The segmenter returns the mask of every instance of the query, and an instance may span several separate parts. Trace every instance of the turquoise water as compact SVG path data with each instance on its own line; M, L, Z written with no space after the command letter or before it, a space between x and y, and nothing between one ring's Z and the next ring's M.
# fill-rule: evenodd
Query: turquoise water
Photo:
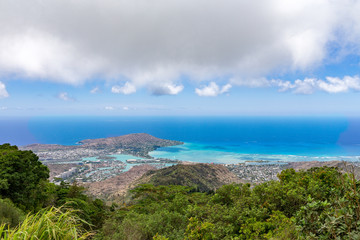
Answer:
M122 154L118 154L116 155L109 155L110 157L114 157L115 159L110 160L113 161L120 161L126 164L124 169L123 172L125 172L129 170L133 167L138 165L142 165L144 163L140 163L138 164L134 163L128 164L126 161L126 160L131 159L144 159L142 158L130 155ZM95 157L88 157L81 160L86 161L97 161L99 160ZM167 164L162 164L167 167L174 165L170 163L165 163ZM160 164L156 163L150 163L150 165L153 165L156 166ZM105 170L106 168L98 168L101 170ZM111 167L107 168L109 169L111 169Z
M8 142L12 144L23 145L34 143L48 143L68 145L76 144L79 140L118 136L133 133L147 133L160 138L184 141L185 145L159 149L150 154L157 157L175 158L181 160L201 162L216 162L229 163L261 160L268 161L335 160L357 160L360 155L360 119L356 118L336 117L34 117L32 118L0 118L0 143Z
M140 159L142 158L130 155L123 154L119 154L117 155L110 155L110 157L114 157L115 159L110 160L113 161L120 161L124 163L126 163L124 170L123 170L124 172L129 170L134 166L139 164L128 164L127 165L126 160L131 159ZM97 157L89 157L87 158L83 158L83 161L98 161Z
M149 153L150 155L156 158L163 158L176 159L184 161L190 161L204 163L221 163L226 164L247 163L252 164L259 161L263 163L275 163L299 161L330 161L334 160L355 161L359 161L359 156L353 155L349 156L345 155L321 155L317 156L312 154L306 155L278 154L268 154L246 153L241 152L242 148L230 147L208 146L208 145L192 143L186 143L183 145L156 149L158 150Z

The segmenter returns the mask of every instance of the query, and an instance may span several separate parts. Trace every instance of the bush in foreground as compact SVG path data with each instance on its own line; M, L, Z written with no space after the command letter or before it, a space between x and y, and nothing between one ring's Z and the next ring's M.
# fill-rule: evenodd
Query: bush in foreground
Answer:
M81 220L77 218L73 211L68 210L64 212L59 208L54 208L54 207L47 210L43 210L34 215L29 214L19 226L11 229L4 224L0 226L0 233L1 239L8 240L26 240L30 239L63 240L76 240L87 239L91 234L87 232L81 230L80 224Z
M15 227L16 226L25 218L25 214L12 203L11 200L7 199L0 199L0 225L4 225L3 224L7 225L11 227Z

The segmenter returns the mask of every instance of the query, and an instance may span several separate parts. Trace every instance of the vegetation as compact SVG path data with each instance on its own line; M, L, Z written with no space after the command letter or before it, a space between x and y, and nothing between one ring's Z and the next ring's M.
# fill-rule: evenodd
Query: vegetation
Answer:
M6 199L0 199L0 225L4 225L10 227L14 227L21 223L24 218L25 218L25 214L10 201L12 200Z
M11 199L17 205L24 210L33 210L38 199L34 198L34 193L38 188L41 181L46 181L49 176L49 169L39 161L37 156L30 151L19 151L16 146L10 146L10 144L0 145L0 194L2 197Z
M47 235L42 231L51 231L55 233L60 237L55 239L75 239L80 235L84 237L89 234L81 235L82 229L90 231L101 228L103 222L106 215L107 208L101 200L97 199L94 200L84 194L85 189L75 183L70 184L62 182L59 186L48 181L49 173L48 168L39 161L37 156L30 151L20 151L16 146L12 146L8 144L4 144L0 146L0 223L2 234L7 239L28 239L28 234L32 235L36 233L41 232L39 239L53 239ZM63 227L70 235L65 234L61 235L56 229L60 231ZM54 225L54 229L50 228Z
M58 208L51 208L48 210L43 210L34 215L29 214L19 226L11 229L7 229L4 224L0 228L0 236L5 240L17 240L38 239L55 240L59 239L64 240L68 240L85 239L91 235L90 233L80 231L81 227L78 223L82 221L74 213L74 211L63 211Z
M175 185L188 186L193 188L197 191L204 192L209 192L214 190L227 183L231 183L231 180L236 181L233 175L224 167L220 165L197 164L193 165L184 165L174 165L173 166L157 170L150 171L144 175L140 182L150 183L156 186L163 185Z
M19 151L17 147L6 144L0 146L0 235L2 239L132 239L154 239L158 240L173 239L232 239L236 240L251 239L360 239L360 182L350 173L343 174L338 169L325 167L296 172L292 169L283 170L278 176L280 181L271 181L253 186L249 184L234 184L224 185L215 191L202 186L212 186L212 175L203 164L200 172L181 171L175 167L160 171L148 178L152 184L141 184L131 191L131 201L126 203L115 203L108 209L101 200L94 200L84 194L84 188L75 183L71 185L64 182L58 186L48 182L46 178L48 173L46 166L42 165L31 151ZM209 179L201 179L198 174L204 174L209 175Z
M166 186L140 185L132 191L133 202L114 211L111 217L106 221L100 234L96 235L98 239L239 239L358 239L360 231L360 194L358 190L359 182L350 174L342 174L335 168L323 167L297 172L292 169L284 170L279 176L280 181L272 181L252 187L248 184L237 184L225 185L214 192L198 192L188 187L180 186Z

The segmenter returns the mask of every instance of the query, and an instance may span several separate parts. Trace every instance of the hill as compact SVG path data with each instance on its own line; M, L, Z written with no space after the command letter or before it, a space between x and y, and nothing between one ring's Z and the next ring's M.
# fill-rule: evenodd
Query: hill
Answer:
M161 185L179 185L193 187L202 192L206 192L215 190L222 186L226 184L235 183L239 183L240 179L233 174L225 167L221 165L207 164L193 164L189 165L179 164L173 166L157 170L151 170L144 174L142 178L138 180L137 184L148 183L152 184L156 186Z
M232 183L240 183L241 181L236 175L232 173L225 167L221 165L205 164L197 164L187 165L179 164L167 168L157 169L150 165L143 165L135 166L128 171L117 176L109 178L103 181L83 184L87 189L87 194L106 200L124 199L128 197L127 191L141 184L166 185L180 185L193 187L199 191L206 192L215 190L224 185Z
M123 199L129 189L134 187L133 183L140 178L147 172L156 168L150 165L140 165L138 166L133 166L130 170L119 175L99 182L85 183L84 186L86 187L88 195L99 197L106 200Z

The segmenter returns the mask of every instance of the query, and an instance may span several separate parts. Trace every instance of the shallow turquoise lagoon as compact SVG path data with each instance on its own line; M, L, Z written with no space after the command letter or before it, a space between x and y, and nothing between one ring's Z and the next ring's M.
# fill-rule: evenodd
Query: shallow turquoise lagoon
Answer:
M156 151L150 152L151 157L162 158L177 159L183 161L188 161L204 163L221 163L226 164L247 163L251 163L253 164L257 162L268 163L275 163L299 161L331 161L335 160L354 161L359 161L360 157L356 155L337 155L343 151L339 146L320 146L316 147L312 146L312 149L309 149L307 155L303 154L274 154L266 153L266 148L273 148L270 146L264 148L264 146L251 147L237 146L230 146L212 145L193 143L186 143L182 145L162 148L157 149ZM292 152L290 151L302 152L302 148L305 146L291 147L289 148L298 148L295 150L279 148L277 145L278 149L285 152ZM326 152L326 148L329 148L328 154L321 154L318 152ZM263 152L261 153L255 153L251 151ZM318 149L323 147L323 151ZM269 149L269 151L274 151L274 149Z

